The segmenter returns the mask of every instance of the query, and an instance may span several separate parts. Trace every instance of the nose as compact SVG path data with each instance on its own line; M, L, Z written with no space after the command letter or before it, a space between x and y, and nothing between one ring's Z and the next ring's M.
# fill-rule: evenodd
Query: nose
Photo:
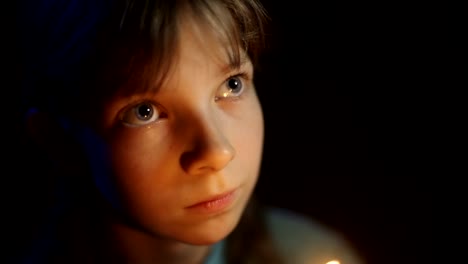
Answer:
M221 170L235 157L235 150L219 124L215 121L208 118L201 119L203 120L197 121L189 130L193 132L190 138L190 143L188 148L182 154L180 158L180 162L183 169L189 174L193 175L214 172Z

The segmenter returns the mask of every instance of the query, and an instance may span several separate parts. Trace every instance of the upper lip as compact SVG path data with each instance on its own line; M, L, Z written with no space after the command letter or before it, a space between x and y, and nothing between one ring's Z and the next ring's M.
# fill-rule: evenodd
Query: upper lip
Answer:
M220 194L214 195L206 199L199 202L193 204L189 206L187 206L187 208L194 207L201 204L213 201L218 200L226 196L231 194L236 191L236 189L232 189L230 190Z

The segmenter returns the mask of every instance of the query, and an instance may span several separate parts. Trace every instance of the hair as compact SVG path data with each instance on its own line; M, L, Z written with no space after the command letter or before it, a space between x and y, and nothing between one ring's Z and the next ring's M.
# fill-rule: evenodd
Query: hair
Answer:
M137 0L72 0L64 1L54 0L32 1L27 3L20 17L22 54L21 74L24 109L37 108L59 117L70 117L82 119L91 115L100 102L109 94L145 92L161 85L172 68L176 57L179 32L179 22L188 11L198 22L211 27L220 39L226 43L226 53L232 65L239 67L243 56L247 55L256 67L265 43L265 23L268 19L266 11L258 0L185 0L163 1ZM279 259L276 254L263 222L262 207L252 198L239 224L227 239L227 249L228 263L245 263L245 259L259 263L278 263Z
M268 17L262 5L256 0L227 0L223 1L197 0L154 1L146 0L117 0L113 1L71 0L66 1L44 0L44 5L37 8L40 12L28 13L35 5L25 12L20 23L25 30L24 41L28 46L23 47L25 63L23 89L25 108L35 107L59 115L78 116L89 110L103 99L117 92L127 94L146 91L160 86L171 69L177 55L177 48L179 33L179 21L189 12L198 22L210 26L226 44L226 51L232 65L239 66L245 52L255 65L265 43L264 23Z

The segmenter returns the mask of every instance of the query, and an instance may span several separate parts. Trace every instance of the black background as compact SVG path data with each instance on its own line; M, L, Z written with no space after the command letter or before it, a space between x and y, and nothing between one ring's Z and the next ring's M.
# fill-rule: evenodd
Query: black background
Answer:
M349 3L294 1L264 1L271 18L267 53L262 57L262 67L256 76L259 95L264 109L266 133L264 155L260 180L257 190L259 197L267 203L293 209L308 215L342 232L364 256L368 263L430 263L432 258L432 194L427 177L421 173L417 165L419 142L416 89L420 84L418 69L422 51L418 36L425 24L417 19L418 9L401 3ZM15 43L8 33L15 34L14 29L6 24L5 81L2 85L3 138L2 191L4 230L3 238L13 245L21 240L20 224L31 222L29 208L23 207L29 203L28 192L40 192L34 188L35 182L23 182L22 176L14 174L16 166L29 166L21 162L21 154L17 148L16 126L22 118L14 111L18 101L13 87L18 78L15 61ZM41 175L36 175L35 181L39 183Z
M432 259L432 220L430 212L432 204L428 177L422 174L418 164L421 138L419 126L421 120L417 92L421 85L420 77L425 50L419 38L426 26L419 16L417 7L396 3L338 3L327 1L319 2L265 1L271 19L269 49L263 58L263 67L257 75L257 87L264 110L266 131L263 167L257 190L259 195L265 202L302 212L340 231L348 238L369 263L430 263Z

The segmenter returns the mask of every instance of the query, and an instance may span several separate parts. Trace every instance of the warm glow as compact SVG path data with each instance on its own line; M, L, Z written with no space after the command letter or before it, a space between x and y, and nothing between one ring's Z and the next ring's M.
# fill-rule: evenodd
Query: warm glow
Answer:
M331 260L333 261L329 261L325 264L340 264L340 262L336 260Z

